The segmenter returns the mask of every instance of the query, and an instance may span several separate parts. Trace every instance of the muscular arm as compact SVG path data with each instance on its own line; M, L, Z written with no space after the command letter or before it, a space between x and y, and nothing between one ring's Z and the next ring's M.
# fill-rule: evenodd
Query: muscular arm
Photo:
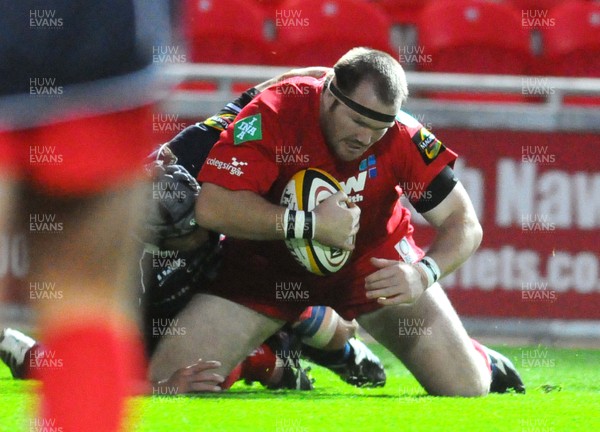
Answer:
M283 217L285 208L271 203L256 193L249 191L233 191L211 183L204 183L196 203L196 220L199 225L211 230L223 233L231 237L254 240L285 240L285 231L283 227ZM315 239L323 244L348 250L352 250L355 246L348 242L349 238L357 233L360 214L360 209L355 206L348 208L343 205L347 200L347 196L343 192L339 192L320 203L314 210L316 222Z
M248 191L233 191L211 183L204 183L196 204L196 219L198 224L211 230L223 233L228 236L239 238L255 240L281 240L285 238L285 234L282 228L283 215L286 208L272 204L254 192Z
M483 232L468 194L460 182L459 182L448 196L438 205L433 209L422 215L436 230L436 236L426 255L434 259L440 268L442 277L452 272L462 265L478 248L482 240Z
M436 236L427 254L434 259L440 268L442 277L452 272L466 261L478 247L482 238L482 230L469 197L460 181L445 198L436 206L422 215L436 230ZM366 297L371 298L376 298L380 304L387 305L413 302L422 294L426 287L426 276L419 271L415 265L402 262L377 258L371 258L372 264L379 269L367 277L365 281Z

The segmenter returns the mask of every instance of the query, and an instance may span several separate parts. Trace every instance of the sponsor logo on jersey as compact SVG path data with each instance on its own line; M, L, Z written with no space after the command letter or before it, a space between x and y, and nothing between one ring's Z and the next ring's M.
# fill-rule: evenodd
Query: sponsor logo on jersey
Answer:
M258 140L262 139L262 131L261 114L256 114L237 121L234 125L234 144L237 145L250 141Z
M239 167L248 165L248 162L238 161L236 157L232 157L231 162L225 162L217 159L213 157L206 160L205 164L216 167L219 171L223 169L228 171L230 175L240 176L244 174L243 170Z
M428 165L437 157L439 153L443 152L445 148L441 142L435 136L435 135L425 128L423 126L412 138L413 141L417 146L422 157L425 163Z
M370 155L368 158L361 160L359 164L359 172L357 176L352 176L345 181L340 183L344 191L348 196L351 202L361 202L364 198L361 192L365 189L366 185L367 179L377 177L377 172L376 159L375 155Z

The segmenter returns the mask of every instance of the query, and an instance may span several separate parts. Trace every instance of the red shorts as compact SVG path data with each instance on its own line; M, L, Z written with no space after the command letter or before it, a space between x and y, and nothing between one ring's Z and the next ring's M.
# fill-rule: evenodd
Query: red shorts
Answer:
M342 317L349 320L383 307L374 300L366 297L364 278L378 270L370 262L371 257L408 261L421 259L425 253L416 246L412 237L412 226L409 225L409 232L403 237L401 254L398 240L390 238L385 242L365 252L359 257L353 257L340 272L324 277L311 274L301 269L297 272L284 272L281 268L261 257L255 255L250 259L244 259L233 250L226 254L217 278L210 286L210 293L241 304L265 315L294 323L308 306L318 305L329 306L336 310ZM270 245L278 242L266 242L266 248ZM283 253L289 253L286 249Z
M0 174L19 180L27 180L46 192L58 195L84 195L98 193L115 186L120 183L129 181L139 175L143 160L153 148L151 124L152 120L153 104L129 110L73 119L65 119L46 125L29 129L15 130L3 130L0 124Z

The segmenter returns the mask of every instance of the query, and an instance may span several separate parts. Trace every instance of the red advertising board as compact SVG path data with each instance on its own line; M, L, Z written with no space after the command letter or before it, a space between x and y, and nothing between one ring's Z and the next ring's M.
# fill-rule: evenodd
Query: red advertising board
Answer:
M484 230L484 239L477 253L462 267L442 282L458 312L463 316L583 319L600 319L600 135L589 134L459 130L434 130L437 137L460 155L456 168L460 179L471 196ZM432 231L415 219L417 244L426 245L431 241Z
M443 284L459 313L464 316L583 319L600 319L600 135L590 134L459 130L433 130L440 140L461 155L456 168L459 177L471 195L484 230L484 240L479 250L466 264L444 280ZM26 278L29 265L25 233L0 233L0 280L7 282L9 290L0 295L0 301L19 303L26 302L31 292ZM426 245L431 241L432 231L415 217L417 244Z

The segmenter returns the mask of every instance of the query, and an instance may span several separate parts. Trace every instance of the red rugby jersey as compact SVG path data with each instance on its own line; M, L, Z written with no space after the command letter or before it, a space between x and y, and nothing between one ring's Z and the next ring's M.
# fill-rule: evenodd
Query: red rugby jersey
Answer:
M373 253L381 245L397 242L412 231L409 211L398 201L400 187L412 202L426 197L426 188L445 166L453 164L457 155L445 147L414 118L403 112L399 113L395 125L358 160L347 162L337 161L325 142L319 123L319 105L324 79L302 77L283 82L263 92L242 110L234 124L227 128L209 154L198 178L202 182L210 182L231 190L248 190L260 194L272 203L279 204L282 192L289 179L298 171L310 167L325 170L341 182L346 193L361 209L360 230L356 239L356 248L350 259L350 263ZM234 254L236 263L241 266L251 262L253 256L261 256L272 270L280 272L305 273L286 250L283 241L254 241L231 239L225 254ZM341 277L352 265L348 264L335 275Z

